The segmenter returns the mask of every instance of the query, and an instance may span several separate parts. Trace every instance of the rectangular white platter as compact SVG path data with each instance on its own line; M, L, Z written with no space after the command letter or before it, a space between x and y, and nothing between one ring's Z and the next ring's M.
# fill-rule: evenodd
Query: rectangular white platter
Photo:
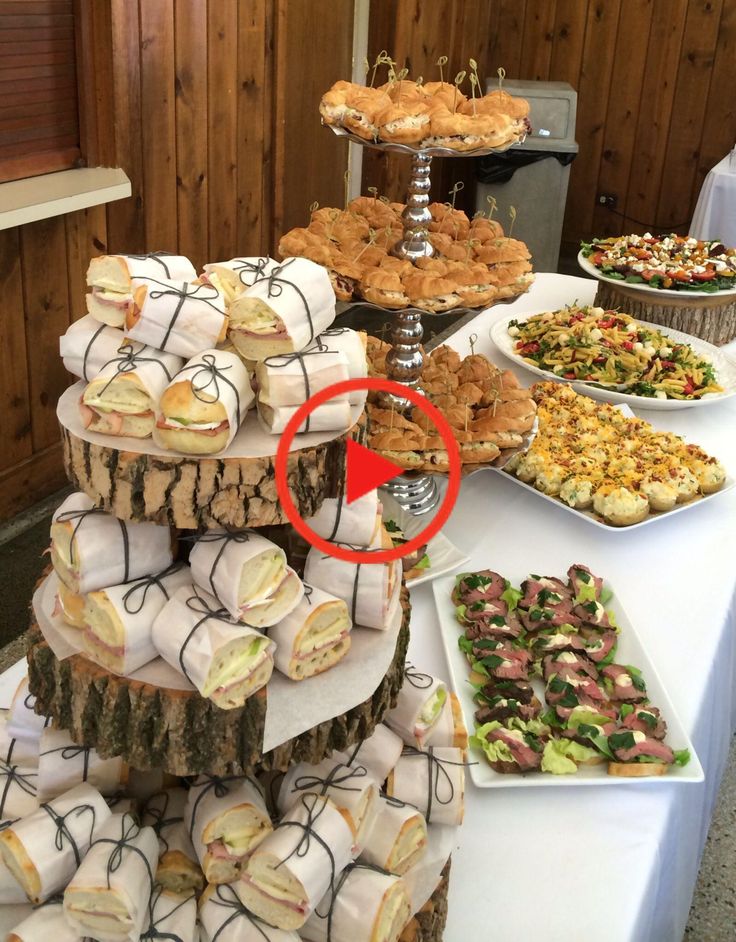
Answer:
M722 488L715 493L704 495L699 495L689 502L678 504L671 510L660 512L652 512L640 522L627 526L616 526L607 523L592 511L573 508L558 498L545 494L529 484L521 480L513 474L502 469L489 468L481 470L499 471L512 480L519 486L529 491L538 497L554 504L564 510L586 520L596 526L610 532L628 532L654 523L685 511L692 510L722 495L736 486L736 480L728 475Z
M656 670L626 614L617 600L615 593L608 607L613 609L620 631L615 663L634 665L642 670L651 704L659 707L668 729L665 742L673 749L689 749L691 758L685 767L674 766L666 776L627 778L607 775L607 763L593 766L580 766L576 774L558 775L536 772L527 775L501 774L492 769L479 749L469 748L470 776L478 787L489 788L595 786L625 786L670 783L698 783L704 780L703 768ZM469 681L469 664L457 645L463 631L455 616L455 609L450 596L455 583L455 577L446 577L433 582L433 588L440 625L440 631L447 658L452 685L460 701L466 725L470 734L475 729L473 691ZM488 568L498 572L518 587L530 573L509 573L489 559ZM543 683L539 679L532 681L540 701L544 706ZM554 570L541 574L565 579L565 573Z

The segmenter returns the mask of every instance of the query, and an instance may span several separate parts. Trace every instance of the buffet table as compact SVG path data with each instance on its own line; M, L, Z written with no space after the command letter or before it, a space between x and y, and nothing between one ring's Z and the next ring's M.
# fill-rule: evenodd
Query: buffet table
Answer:
M529 493L504 476L488 470L465 481L445 534L471 557L465 569L491 568L502 572L562 574L572 562L584 562L609 581L647 649L704 766L706 782L695 785L652 781L620 788L597 787L480 789L468 782L466 818L453 859L446 942L468 939L537 939L552 942L589 938L602 942L681 942L703 847L736 720L736 570L736 490L693 510L632 531L604 531ZM569 302L591 303L597 286L593 280L542 273L525 297L481 314L449 339L462 355L470 352L469 337L476 334L475 350L508 367L488 336L490 327L499 318L560 307ZM690 438L721 459L732 472L736 467L736 404L733 400L706 408L665 412L636 411L657 426ZM425 669L449 678L430 583L412 590L412 637L409 655ZM522 383L531 383L533 374L517 371Z

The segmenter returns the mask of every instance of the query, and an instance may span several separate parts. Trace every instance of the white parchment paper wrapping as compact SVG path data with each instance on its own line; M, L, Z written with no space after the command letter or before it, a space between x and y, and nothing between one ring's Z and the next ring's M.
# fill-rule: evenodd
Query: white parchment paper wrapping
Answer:
M348 358L349 379L365 378L368 374L368 370L365 341L365 335L346 327L332 326L322 333L318 339L320 343L325 345L329 350L341 352ZM357 403L362 395L361 391L352 391L349 395L351 403Z
M153 252L140 255L120 255L114 256L124 260L131 279L138 278L163 278L190 281L196 278L196 270L188 258L163 252Z
M449 857L457 843L459 831L457 827L445 825L433 825L428 828L428 843L426 851L421 860L405 874L403 878L410 895L413 913L417 912L423 906L436 890L443 869Z
M361 855L361 860L388 870L390 858L406 826L423 835L426 841L427 826L422 813L412 806L395 803L382 795L373 825L366 837ZM421 855L426 854L426 843Z
M336 299L326 269L306 259L292 257L286 259L266 277L257 281L243 292L240 298L253 298L261 301L272 310L282 322L293 344L293 351L301 351L310 344L333 323L336 313L335 307Z
M38 785L39 774L37 768L17 765L0 762L0 820L16 819L32 814L39 806Z
M119 347L117 351L104 362L92 380L95 384L95 393L99 394L105 387L106 383L97 381L110 381L120 375L135 376L143 388L151 398L151 408L155 408L162 393L171 380L185 363L182 358L171 353L166 353L146 345L126 339Z
M213 617L212 613L219 611L219 603L208 593L189 584L178 589L153 622L153 641L159 653L175 670L179 670L202 693L213 661L224 646L237 639L260 639L264 637L261 633L247 626ZM269 656L274 646L271 641L265 649Z
M7 731L10 736L24 742L30 747L39 744L41 733L49 721L47 717L37 714L34 709L36 699L30 692L27 674L19 684L13 696L7 720Z
M159 858L167 853L178 851L193 862L197 863L197 856L184 820L184 816L188 793L184 788L171 788L152 795L147 801L141 816L141 823L154 828L159 840Z
M50 903L36 909L21 922L11 930L9 937L18 939L22 942L80 942L80 937L76 930L68 923L63 911L62 903Z
M381 632L354 629L351 633L351 649L336 667L319 675L295 683L280 673L273 673L268 686L268 706L265 722L263 752L268 751L331 717L343 714L372 695L385 675L394 657L397 638L403 615L397 591L395 604L390 616L387 631Z
M7 867L4 861L0 857L0 905L8 905L28 903L28 899L25 893Z
M217 936L217 942L300 942L300 937L298 933L269 926L248 912L239 899L232 885L225 884L209 886L200 903L199 916L203 942L211 942Z
M326 498L317 513L304 521L319 535L329 541L342 542L361 547L368 547L372 543L376 530L379 507L378 490L373 490L348 504L344 493L336 498Z
M168 386L184 382L191 384L193 394L205 403L220 402L225 410L229 427L227 447L233 441L246 417L249 408L255 397L247 369L237 354L214 348L206 349L189 360L172 379ZM161 446L156 427L153 434L155 441ZM157 409L157 418L161 419L162 413Z
M338 892L333 896L330 890L320 902L306 924L300 931L305 942L370 942L383 936L374 934L385 896L396 883L403 885L401 878L393 875L380 873L359 865L350 868L340 881Z
M298 428L298 433L332 431L336 433L346 431L352 424L352 411L349 401L347 397L333 399L314 408ZM257 413L263 428L273 435L283 433L288 423L297 412L298 406L282 406L274 407L259 399Z
M148 905L154 886L154 878L158 856L158 840L152 828L139 826L132 815L116 815L109 817L96 832L93 844L67 887L64 897L64 912L70 924L78 929L80 935L85 935L85 928L70 905L75 897L74 890L111 890L125 906L133 925L127 936L128 942L137 942L147 919ZM120 936L96 931L95 937L101 941L118 938Z
M22 739L11 736L8 726L9 714L0 717L0 760L6 763L38 768L40 738Z
M345 752L333 753L334 757L350 765L363 765L373 777L377 784L382 785L385 781L390 771L394 768L400 757L404 747L403 741L384 724L378 724L371 735Z
M464 814L465 761L463 751L459 749L439 747L424 751L408 747L395 767L389 780L390 786L387 790L391 796L414 806L420 810L429 824L461 825Z
M429 730L420 722L421 713L430 700L440 691L445 691L445 706L447 702L447 689L445 683L440 679L417 671L407 664L404 683L399 693L395 707L387 713L384 722L410 746L424 747ZM432 729L438 720L442 711L440 709L434 724L428 729Z
M83 593L128 581L166 568L172 563L171 531L168 526L162 526L152 523L137 523L120 521L111 514L95 510L91 513L85 513L94 509L94 502L85 494L77 492L68 497L53 515L53 521L62 520L70 525L74 533L72 548L74 565L79 573L79 592Z
M248 621L247 615L241 608L239 594L243 567L261 554L272 554L282 561L281 572L275 572L272 582L264 586L262 592L250 592L244 602L243 608L262 602L269 598L278 587L286 572L286 553L274 543L254 531L243 531L231 532L214 528L201 535L193 544L190 556L190 563L193 581L204 590L216 597L234 618L242 618L244 622Z
M49 801L85 781L96 788L105 796L114 795L122 789L127 776L127 767L120 757L103 759L94 748L78 746L66 730L46 728L41 735L38 774L38 792L41 801Z
M269 357L255 365L259 391L259 400L267 403L274 407L289 406L296 406L308 400L311 396L333 384L349 379L349 369L347 357L343 353L329 350L322 346L315 345L302 353Z
M233 296L240 294L246 287L250 287L255 281L268 275L275 269L279 267L279 262L267 256L255 256L253 257L240 257L221 262L208 263L204 265L204 272L208 275L215 275L221 282L229 285L233 290Z
M130 338L188 359L216 345L227 322L225 297L217 288L209 284L200 284L157 277L133 278L133 292L143 285L147 288L137 322L125 332Z
M78 867L76 853L80 859L84 857L91 842L111 813L102 795L93 787L87 784L81 784L17 822L0 834L0 841L4 841L4 835L12 834L19 840L40 878L40 892L33 902L40 902L64 888ZM58 837L62 833L55 819L64 819L63 840ZM48 813L47 808L53 813L53 817Z
M79 415L78 403L86 384L80 382L68 388L59 399L57 407L57 417L61 425L77 438L102 447L118 449L127 453L146 454L167 458L176 457L188 457L184 453L162 448L151 439L144 440L127 437L105 435L85 428ZM270 432L261 427L255 411L250 411L232 442L218 457L225 458L242 458L274 456L278 443ZM313 447L331 440L337 434L333 431L319 431L314 428L309 432L296 435L290 447L290 451ZM363 393L359 403L350 407L350 427L356 423L363 409L365 398Z
M346 602L353 624L384 630L390 622L390 617L399 593L401 582L401 563L395 561L388 563L351 563L326 554L312 546L307 557L304 576L307 582L329 591ZM393 574L393 593L389 595L390 578Z
M172 942L199 942L199 931L196 923L197 913L197 906L195 894L182 898L179 894L168 893L159 886L155 891L151 901L151 919L149 925L144 922L144 932L154 931L151 937L156 938L163 934Z
M329 887L333 871L336 878L351 860L353 841L352 830L339 810L328 798L307 793L299 797L291 808L282 817L277 827L254 852L250 859L246 872L250 872L250 862L255 861L259 854L267 853L283 861L282 869L299 881L304 889L309 908L313 909L319 902ZM310 840L306 841L305 836L308 832Z
M155 618L179 587L191 584L191 571L185 563L179 563L153 577L147 577L100 590L96 593L107 598L125 628L124 658L121 675L129 675L159 656L152 639L152 625ZM94 649L86 650L86 657L95 661ZM103 665L109 671L109 666Z
M35 591L32 603L34 614L44 638L58 660L64 660L76 654L84 654L81 639L81 632L65 623L61 616L55 613L55 601L58 588L58 579L52 571ZM130 674L131 679L170 689L181 690L195 690L193 686L183 675L168 664L160 656ZM41 723L42 730L44 718L40 716Z
M90 315L87 314L70 325L65 334L60 337L59 347L65 368L74 375L88 382L96 376L104 364L116 356L118 350L125 342L125 335L122 330L102 324Z

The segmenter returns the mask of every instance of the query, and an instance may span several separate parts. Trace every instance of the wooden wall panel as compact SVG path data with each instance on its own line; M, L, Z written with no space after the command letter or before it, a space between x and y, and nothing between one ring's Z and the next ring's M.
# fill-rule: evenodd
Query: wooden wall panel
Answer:
M69 381L57 356L57 335L84 310L85 270L91 254L166 249L189 255L196 264L246 253L272 252L285 229L305 223L310 202L341 206L348 147L320 126L317 109L321 94L333 81L351 75L353 0L76 0L82 135L88 163L122 166L132 182L132 198L0 234L1 307L0 390L4 440L12 444L0 458L0 520L62 483L55 413L56 398ZM427 81L438 78L437 57L447 54L449 79L476 57L482 78L503 66L509 78L538 78L570 82L579 92L578 131L581 153L572 170L565 240L689 219L704 175L736 140L736 107L732 93L736 69L736 0L400 0L371 0L369 57L384 49ZM374 185L391 198L404 198L408 160L365 151L363 188ZM438 159L433 166L433 198L445 201L454 182L466 184L456 202L473 212L474 161ZM617 194L617 213L597 206L598 192Z

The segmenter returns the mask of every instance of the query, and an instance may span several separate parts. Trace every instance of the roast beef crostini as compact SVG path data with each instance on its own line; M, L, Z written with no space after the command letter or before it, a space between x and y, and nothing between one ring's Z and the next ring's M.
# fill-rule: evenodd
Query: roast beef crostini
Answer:
M606 687L612 700L630 702L647 701L646 685L639 670L629 665L610 664L602 669L602 673L606 680Z
M499 599L510 584L501 575L490 570L482 570L474 573L465 573L458 577L452 593L452 601L457 605L464 605L468 606L476 602Z

